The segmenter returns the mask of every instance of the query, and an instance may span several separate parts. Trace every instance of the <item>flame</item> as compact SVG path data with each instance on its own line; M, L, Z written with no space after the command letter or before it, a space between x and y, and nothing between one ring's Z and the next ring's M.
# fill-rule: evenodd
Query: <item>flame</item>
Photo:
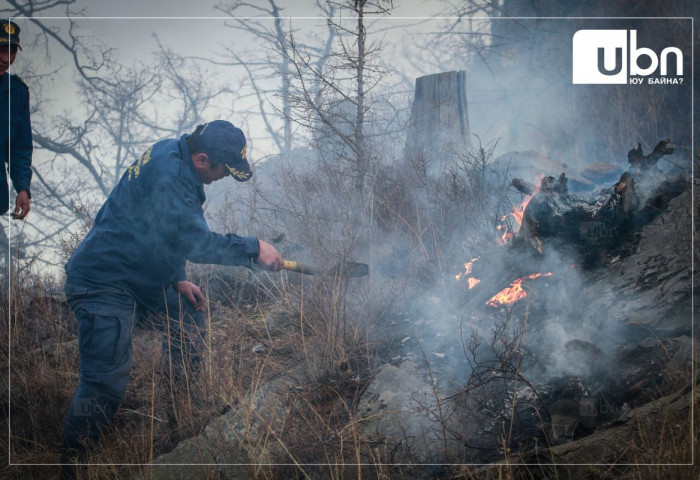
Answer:
M511 305L517 302L527 296L527 292L523 289L522 282L529 279L532 280L542 276L551 276L554 274L550 272L545 274L537 273L524 277L518 279L511 283L510 286L504 289L492 297L486 304L493 307L497 307L501 305Z
M500 238L499 244L504 245L512 241L515 235L514 233L507 230L506 230Z
M500 231L505 230L497 241L500 245L505 245L511 242L522 224L525 209L534 195L540 191L541 183L545 176L544 174L538 174L535 178L533 195L525 195L525 196L520 204L514 207L512 212L501 217L501 224L497 226L497 230ZM511 229L506 221L509 216L513 218L517 224L517 228Z
M521 205L515 207L513 211L510 215L515 219L519 226L520 224L521 226L523 220L524 210L531 198L532 197L529 197L526 202L521 203Z
M465 272L457 274L455 278L458 282L465 278L467 283L468 289L474 288L481 280L471 277L467 277L472 273L473 265L480 257L475 257L471 261L464 264Z
M517 222L519 226L522 224L523 217L525 208L526 208L533 196L539 192L541 187L541 183L545 176L544 174L538 174L535 178L534 186L534 190L532 195L526 195L520 205L516 206L510 214Z

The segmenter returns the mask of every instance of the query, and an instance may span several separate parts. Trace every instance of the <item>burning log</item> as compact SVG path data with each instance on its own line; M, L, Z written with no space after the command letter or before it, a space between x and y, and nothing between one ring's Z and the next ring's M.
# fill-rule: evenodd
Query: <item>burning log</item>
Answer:
M521 224L511 243L513 248L522 248L535 255L502 255L502 251L482 254L491 261L476 262L476 258L465 264L463 273L456 275L456 279L469 294L461 306L473 311L495 305L512 305L516 302L496 302L499 293L514 288L513 284L536 272L556 271L542 262L546 247L556 245L572 257L572 263L590 266L610 256L623 254L633 247L635 237L627 234L634 229L649 223L673 200L687 189L687 182L683 176L659 179L660 173L651 168L662 156L672 152L665 139L648 156L640 155L638 148L630 152L632 163L644 169L635 175L630 171L623 173L618 182L608 189L586 198L569 193L567 175L563 173L557 177L545 176L536 185L517 178L512 179L512 185L527 196L520 207L516 207L512 213L502 219L503 238L514 235L510 224ZM493 261L497 257L500 268L493 268ZM527 280L524 286L533 285L533 280ZM513 221L505 222L505 218L511 216Z
M588 214L585 208L576 201L575 197L569 196L566 176L563 172L558 179L550 176L544 177L541 181L537 192L528 203L523 213L521 226L516 237L522 242L530 246L539 253L543 254L543 240L564 236L565 241L572 241L572 232L578 232L578 226L581 216L585 218Z
M515 178L511 181L511 185L517 189L517 190L526 195L534 195L537 191L537 187L530 183L518 178Z
M555 242L577 248L587 260L595 258L610 248L625 234L634 228L649 223L674 198L686 189L686 180L682 177L658 179L660 172L653 170L660 158L673 152L673 148L668 147L669 140L662 140L650 154L645 156L639 146L629 152L630 171L623 173L613 188L591 199L584 199L568 193L567 180L564 172L557 178L550 176L542 178L539 188L521 179L514 179L511 183L519 192L533 196L525 208L521 226L516 236L515 245L527 245L540 254L544 254L544 243Z

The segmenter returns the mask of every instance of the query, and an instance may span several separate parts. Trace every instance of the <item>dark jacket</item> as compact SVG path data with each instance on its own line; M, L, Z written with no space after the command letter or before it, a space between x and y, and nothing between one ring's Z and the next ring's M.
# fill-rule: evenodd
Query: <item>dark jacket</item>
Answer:
M6 213L9 208L9 189L7 179L7 166L9 165L10 175L15 191L29 190L32 176L31 165L32 152L33 148L32 143L29 103L29 89L19 77L5 73L0 78L0 157L4 162L4 168L0 169L0 214Z
M193 167L185 135L179 139L163 140L153 145L126 171L97 214L92 228L67 263L65 269L69 277L74 277L102 286L124 289L132 294L140 304L153 309L159 308L164 297L163 290L173 283L185 279L185 262L231 265L248 265L259 255L259 243L255 237L240 237L234 234L221 235L210 231L203 214L202 204L205 200L203 185Z

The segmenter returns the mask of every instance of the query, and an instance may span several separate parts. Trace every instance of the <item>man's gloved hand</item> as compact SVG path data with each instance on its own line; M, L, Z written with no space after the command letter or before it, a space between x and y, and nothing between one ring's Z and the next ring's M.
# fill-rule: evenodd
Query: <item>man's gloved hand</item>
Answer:
M30 210L30 201L28 193L26 190L23 190L18 193L16 200L16 206L14 211L12 215L13 218L21 220L26 217Z
M175 290L193 304L196 311L203 311L205 304L205 299L199 287L193 283L188 281L181 281L174 285Z
M283 267L284 260L280 253L271 245L263 240L259 240L260 250L257 263L262 269L270 271L280 271Z

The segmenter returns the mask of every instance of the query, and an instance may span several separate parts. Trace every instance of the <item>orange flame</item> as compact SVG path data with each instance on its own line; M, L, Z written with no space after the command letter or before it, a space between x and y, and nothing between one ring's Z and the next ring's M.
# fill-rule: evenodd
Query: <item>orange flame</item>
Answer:
M523 220L524 210L531 198L532 197L528 197L527 201L525 201L520 205L515 207L513 211L510 215L515 219L519 226L520 224L521 226Z
M504 245L505 245L512 241L514 237L514 233L506 230L500 238L499 244Z
M516 206L510 214L517 222L520 226L522 223L523 217L525 209L535 194L539 192L541 187L541 183L545 176L544 174L540 174L535 177L534 190L532 195L526 195L520 205Z
M513 208L512 212L502 217L501 220L502 224L497 226L497 231L505 230L497 242L502 245L506 245L512 240L523 221L524 211L532 198L540 189L542 180L545 176L544 174L540 174L535 177L534 190L532 195L526 195L521 203ZM517 228L511 230L505 220L511 215L517 224Z
M474 288L481 280L471 277L467 277L472 273L473 265L480 257L475 257L471 261L464 264L465 272L457 274L455 277L457 281L461 281L464 277L467 283L468 289Z
M527 293L522 286L523 281L528 279L533 280L542 276L551 276L554 274L550 272L545 274L539 273L533 274L526 277L520 278L511 283L510 286L504 289L492 297L486 304L493 307L497 307L501 305L511 305L526 297Z

